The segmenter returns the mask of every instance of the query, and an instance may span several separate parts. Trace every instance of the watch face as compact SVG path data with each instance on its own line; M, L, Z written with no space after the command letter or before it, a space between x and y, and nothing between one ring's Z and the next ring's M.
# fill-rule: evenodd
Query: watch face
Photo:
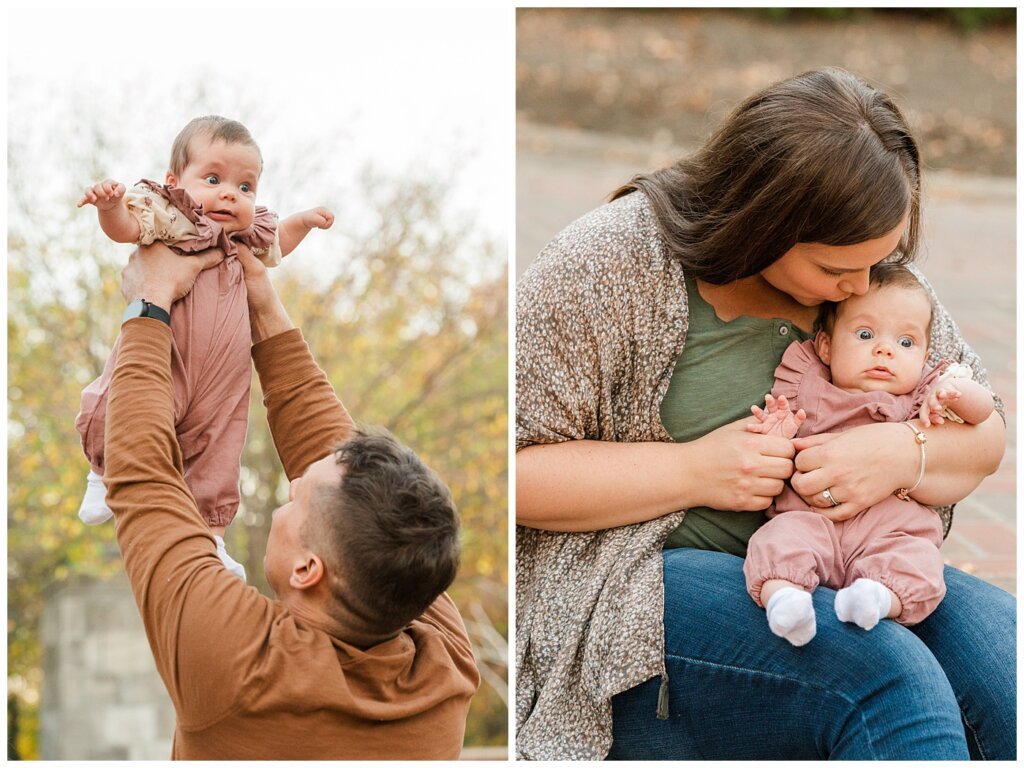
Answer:
M139 317L144 317L156 319L170 326L170 315L168 311L155 304L149 302L144 299L136 299L129 304L122 315L122 324L128 320Z
M124 312L122 318L122 323L133 318L146 316L145 312L146 304L142 299L137 299L128 304Z

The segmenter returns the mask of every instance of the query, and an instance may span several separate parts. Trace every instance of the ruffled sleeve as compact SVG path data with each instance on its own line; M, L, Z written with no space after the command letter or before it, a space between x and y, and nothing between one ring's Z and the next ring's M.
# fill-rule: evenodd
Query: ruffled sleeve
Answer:
M133 188L133 197L128 210L139 220L141 233L139 245L147 245L159 240L182 254L194 254L212 247L221 247L229 256L235 254L235 246L228 238L220 225L203 215L201 206L184 189L143 179Z
M909 420L915 417L926 398L930 388L950 365L949 361L942 361L933 368L926 367L918 384L914 391L909 393L906 399L909 408L895 420L904 421Z
M253 225L250 231L240 238L242 242L251 247L253 254L269 267L275 267L281 263L283 256L280 246L278 222L278 217L276 213L262 206L257 206Z
M786 397L794 411L802 407L810 413L816 400L815 393L818 389L818 382L827 382L830 377L827 367L823 364L815 351L813 341L809 340L802 342L793 341L786 350L780 363L775 372L775 384L772 390L773 396L778 397L782 396Z
M165 192L163 185L143 179L126 192L124 200L130 214L138 222L140 229L139 245L149 245L157 241L170 245L177 245L183 241L194 239L199 235L199 231L187 215L179 209Z

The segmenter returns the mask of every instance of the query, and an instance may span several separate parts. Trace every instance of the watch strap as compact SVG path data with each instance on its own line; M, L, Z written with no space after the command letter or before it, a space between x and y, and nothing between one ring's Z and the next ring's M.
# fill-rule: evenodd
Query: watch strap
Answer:
M158 319L170 327L171 319L169 312L156 304L143 300L145 305L145 311L143 316Z

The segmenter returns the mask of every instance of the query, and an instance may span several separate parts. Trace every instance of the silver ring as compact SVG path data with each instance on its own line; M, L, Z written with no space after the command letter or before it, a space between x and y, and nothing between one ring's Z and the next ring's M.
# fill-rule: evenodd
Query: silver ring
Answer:
M823 497L834 507L841 505L833 496L829 488L825 488L822 493Z

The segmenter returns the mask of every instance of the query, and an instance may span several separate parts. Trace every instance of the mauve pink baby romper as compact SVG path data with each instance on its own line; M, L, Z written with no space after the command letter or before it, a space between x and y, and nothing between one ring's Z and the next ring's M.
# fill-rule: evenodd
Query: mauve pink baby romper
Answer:
M895 621L911 626L927 617L944 597L943 562L939 550L942 540L942 523L936 512L912 499L906 501L890 496L847 521L833 522L815 511L787 484L768 514L771 519L750 538L744 568L748 592L759 606L762 585L768 579L784 579L812 590L821 583L836 590L851 585L857 578L869 578L884 584L899 597L904 609ZM907 421L917 414L928 387L949 364L925 369L915 390L902 396L883 392L849 393L833 385L828 367L819 360L811 341L790 344L777 370L773 396L786 396L794 412L802 407L808 415L797 436L842 431L869 423Z
M162 195L197 226L199 237L170 246L185 256L217 245L228 255L222 263L199 274L192 291L170 308L173 342L171 368L173 385L175 426L184 464L184 477L206 522L211 526L227 526L238 511L240 460L246 434L251 376L251 336L243 272L234 242L224 233L220 224L203 216L201 208L182 190L146 182L156 193ZM82 438L82 446L94 472L104 474L104 434L108 387L116 365L120 336L107 359L102 375L83 390L76 426ZM253 248L267 248L275 241L276 215L259 205L252 229L231 236Z

